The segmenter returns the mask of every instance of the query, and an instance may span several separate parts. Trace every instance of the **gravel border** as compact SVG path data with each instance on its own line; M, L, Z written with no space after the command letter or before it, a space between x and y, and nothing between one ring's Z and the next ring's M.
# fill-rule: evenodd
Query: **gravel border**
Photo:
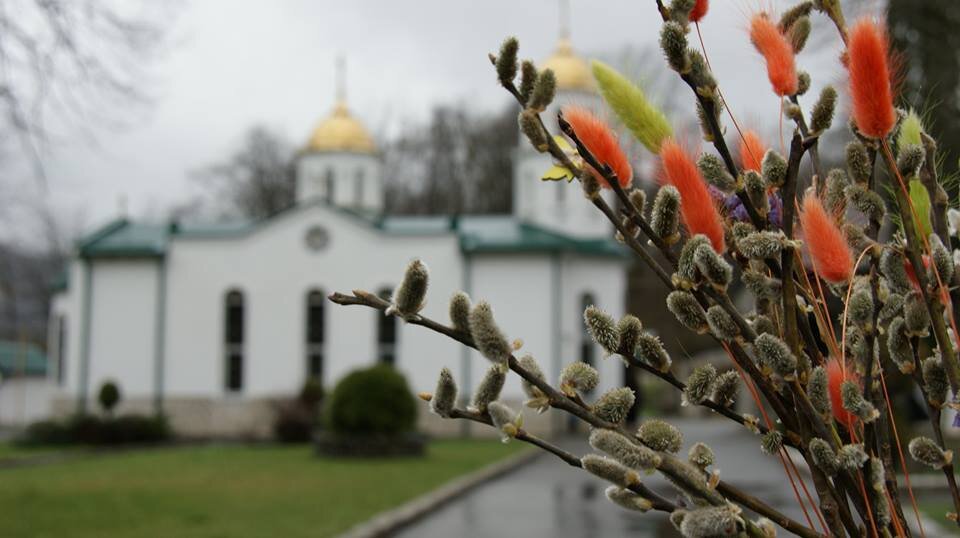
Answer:
M403 527L413 523L474 489L542 456L544 452L534 449L529 449L518 454L486 466L476 471L456 479L395 508L378 514L341 534L336 538L375 538L391 536Z

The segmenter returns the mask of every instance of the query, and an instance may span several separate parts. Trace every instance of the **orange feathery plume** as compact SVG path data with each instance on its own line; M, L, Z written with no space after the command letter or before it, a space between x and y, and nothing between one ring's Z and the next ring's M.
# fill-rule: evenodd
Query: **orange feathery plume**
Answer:
M816 270L822 278L833 283L847 282L852 276L854 269L854 261L844 234L827 212L821 201L814 193L810 192L804 197L800 221L805 241L805 245L813 261Z
M761 170L761 164L767 149L757 133L751 130L744 130L742 139L739 150L742 168L746 170L752 170L759 173Z
M681 195L681 214L684 225L690 235L703 234L709 238L715 251L721 253L725 250L723 222L714 201L694 160L675 139L669 138L662 143L660 154L663 173L663 181L675 187Z
M875 138L883 138L892 131L896 118L893 103L893 92L891 80L890 54L887 36L885 30L868 17L860 20L850 28L848 34L847 61L853 117L858 129L865 135Z
M834 417L837 421L847 427L848 429L852 427L855 417L843 407L841 391L841 387L844 381L849 380L855 381L858 379L855 373L848 368L845 374L839 360L832 359L827 362L828 390Z
M706 14L709 8L709 0L696 0L695 6L694 6L689 15L689 20L692 22L699 22Z
M619 143L617 135L600 119L587 109L577 106L567 106L562 109L563 118L569 123L577 137L584 146L597 160L601 164L608 166L616 175L621 187L626 188L632 182L632 168ZM594 175L603 187L610 187L597 171L593 170Z
M781 33L776 23L772 21L766 13L756 13L751 19L750 26L750 37L755 47L765 59L769 78L775 93L781 97L796 94L798 86L798 77L796 71L793 47L785 35Z

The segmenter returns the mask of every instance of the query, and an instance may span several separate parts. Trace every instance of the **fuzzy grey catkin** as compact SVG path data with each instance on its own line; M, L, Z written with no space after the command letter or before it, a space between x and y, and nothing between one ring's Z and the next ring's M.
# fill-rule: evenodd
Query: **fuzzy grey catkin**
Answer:
M829 85L822 88L819 98L811 112L810 131L813 135L819 134L829 129L833 120L838 96L836 89ZM808 24L810 19L807 19Z
M713 305L707 310L706 315L708 324L711 331L716 337L725 340L732 340L736 338L740 335L740 329L728 312L718 305Z
M533 148L539 152L547 151L549 143L547 134L539 121L538 113L532 110L527 109L520 112L518 116L518 124L521 132L530 143Z
M670 370L672 362L670 356L664 347L659 337L649 333L643 333L640 337L637 344L637 353L642 360L659 371L664 373Z
M812 438L809 444L809 448L810 454L815 465L828 476L835 476L841 467L836 454L827 442L820 438Z
M560 387L567 393L572 395L572 391L588 392L594 389L597 385L599 381L599 375L596 369L585 363L580 361L576 361L565 366L561 372L560 379Z
M669 21L664 23L661 29L660 40L660 45L666 59L670 67L681 74L686 74L690 68L687 52L688 43L686 33L685 26L675 21Z
M688 290L696 287L700 279L700 275L699 270L695 261L695 254L699 247L704 246L712 249L710 241L704 234L696 234L688 239L683 245L677 260L677 269L672 278L674 285L684 290Z
M498 401L490 403L487 407L487 411L493 424L500 432L502 441L507 442L510 438L514 438L519 433L520 423L520 415L515 412L508 406Z
M874 405L864 398L859 384L851 380L846 380L841 385L841 397L843 408L856 416L866 424L875 420L879 417L879 412Z
M632 315L628 314L623 316L617 324L616 331L619 336L619 342L617 352L626 358L630 358L634 357L638 343L643 333L643 327L640 319Z
M941 469L952 462L953 454L952 450L944 450L935 442L927 437L919 436L910 441L908 448L910 454L913 459L919 463L926 465L934 469Z
M782 233L763 231L749 234L745 237L737 241L737 247L741 254L750 259L756 259L758 260L779 258L783 240Z
M518 88L521 98L522 104L526 105L529 101L537 81L538 73L534 63L529 60L522 60L520 68L520 83Z
M645 215L647 197L646 193L642 188L637 188L630 191L628 197L630 202L641 216Z
M781 32L785 32L791 28L797 20L803 17L809 16L814 6L812 2L808 1L802 1L787 10L782 14L778 24L778 26Z
M843 469L851 471L855 471L861 468L868 458L866 453L862 444L849 444L841 447L837 455L838 466Z
M467 293L461 291L456 293L451 297L449 305L449 314L453 328L461 332L470 334L470 322L471 300Z
M892 249L885 249L881 255L880 262L880 268L881 272L886 279L889 287L894 291L898 293L904 294L912 291L913 287L907 275L903 256L898 252Z
M528 109L538 112L542 112L550 105L554 98L556 93L556 77L554 73L551 69L545 69L540 72L535 85L533 91L527 104Z
M795 53L799 53L803 50L812 30L812 24L810 18L805 16L798 19L790 28L788 32L788 37ZM816 119L817 109L813 110L814 119Z
M713 365L708 363L697 367L691 373L686 382L686 386L683 393L685 402L698 405L708 398L711 394L711 390L717 375L716 369Z
M796 95L803 96L809 90L811 83L811 78L809 74L805 71L798 71L798 82L797 91Z
M505 363L496 363L489 368L476 389L472 404L472 407L481 413L485 412L489 404L494 401L498 400L501 392L506 380L508 369Z
M698 160L697 165L702 175L707 182L716 188L726 193L731 193L736 190L737 186L736 180L728 171L722 160L713 154L703 153Z
M654 233L670 245L679 239L679 212L681 201L679 191L671 185L665 185L659 189L654 201L651 213L650 224Z
M887 527L891 521L890 505L887 501L887 491L885 485L885 471L882 462L877 458L871 458L869 462L869 476L872 488L876 493L875 498L878 500L874 504L878 526Z
M853 184L846 187L845 191L845 195L849 203L872 221L883 222L884 216L886 212L886 206L881 196L876 192L867 188L865 185L857 184Z
M864 227L852 222L847 222L843 224L842 230L852 251L859 252L870 249L871 250L878 248L878 244L864 233Z
M808 396L815 410L823 417L827 417L832 415L832 406L829 394L828 376L826 370L823 366L818 366L812 370L809 378L807 388Z
M693 256L695 265L701 274L716 288L720 290L725 290L732 279L733 270L731 265L709 245L701 245L696 248Z
M861 143L856 141L849 143L846 147L846 161L848 173L854 182L861 184L868 183L871 176L873 166L869 159L866 147Z
M930 322L929 312L921 294L919 291L913 291L905 296L903 311L906 328L909 335L922 337L927 335Z
M713 451L709 446L702 442L698 442L691 447L688 452L688 462L701 470L705 470L715 463L715 456Z
M777 374L785 379L790 379L795 376L797 365L797 359L785 342L776 336L769 334L762 334L755 339L754 346L759 362Z
M935 355L925 359L922 364L921 373L926 392L928 402L932 407L940 408L945 404L949 388L949 382L940 356Z
M888 325L893 319L901 315L904 301L904 299L901 294L889 291L878 314L877 319L879 325L882 326Z
M746 170L743 174L744 188L754 207L762 214L767 214L769 210L769 200L767 192L769 186L758 172L751 170Z
M906 179L916 174L919 168L923 165L925 158L925 152L920 144L910 144L900 148L897 158L897 165L900 172Z
M757 271L751 270L746 270L741 273L741 281L748 290L758 299L775 299L781 297L782 281Z
M706 319L706 314L703 308L696 299L690 292L682 291L673 291L667 297L667 307L684 326L691 330L700 334L704 334L710 330Z
M907 330L906 325L902 317L896 317L890 323L887 330L887 347L890 358L897 366L900 371L905 374L910 374L914 372L915 368L913 350Z
M840 214L846 206L846 189L850 184L847 175L843 170L837 169L832 169L827 174L825 191L824 196L824 205L827 210L835 214Z
M635 471L623 465L611 458L594 454L589 454L581 458L581 466L588 472L602 479L624 488L628 488L641 483L639 474Z
M711 388L711 400L722 406L728 406L732 404L739 388L740 378L736 370L730 370L717 376Z
M436 389L430 402L430 407L432 412L442 417L449 417L456 404L458 391L456 383L452 374L448 368L444 367L440 372L437 384Z
M501 46L499 53L496 59L495 69L499 80L503 85L510 85L516 76L518 71L517 55L519 46L517 39L511 36L505 39Z
M592 304L584 310L583 317L586 328L593 341L602 347L607 355L617 353L619 346L619 335L616 324L612 316Z
M424 306L429 280L429 272L425 264L420 259L414 259L407 267L403 278L393 293L391 310L404 319L409 320L417 316Z
M738 535L744 529L744 522L737 512L729 505L699 508L689 511L681 521L679 529L684 538L709 538Z
M785 182L787 171L787 162L781 154L774 150L770 149L764 155L761 165L761 171L763 179L768 184L777 187L782 186Z
M620 424L625 420L633 406L635 401L635 394L633 390L627 387L622 387L609 390L599 397L592 407L594 413L600 418L606 421L616 424Z
M636 435L643 443L654 450L672 453L677 453L681 449L683 442L683 435L675 426L665 421L658 419L650 419L643 422L639 427Z
M730 229L730 233L735 243L752 233L756 232L756 228L751 223L738 221L733 223Z
M763 334L777 334L776 328L772 320L768 317L764 315L756 315L751 323L753 329L758 335Z
M774 454L780 451L783 444L783 434L776 430L769 431L761 437L761 450L766 454Z
M497 362L506 361L512 352L512 347L495 322L492 309L486 301L481 301L470 311L469 322L472 337L477 348L483 356L492 361Z
M697 2L694 0L671 0L669 8L670 19L684 25L689 23L689 14Z
M717 86L717 82L704 57L699 51L692 49L687 49L687 62L690 67L689 72L689 77L699 94L711 95L715 90Z
M653 506L651 501L639 495L628 489L617 486L609 486L605 491L605 496L612 502L624 508L641 512L648 512Z
M873 325L874 304L871 290L868 286L854 286L854 290L851 294L847 306L847 315L849 320L857 325L863 330L868 332L872 329Z
M620 463L632 469L641 470L653 470L661 464L661 456L649 447L641 445L616 431L602 428L597 428L592 431L589 437L589 444L595 449L605 453Z
M953 256L940 239L938 235L931 233L928 240L932 255L932 267L935 267L940 280L943 284L948 286L953 279L955 266ZM932 284L937 283L936 275L931 271L928 280Z

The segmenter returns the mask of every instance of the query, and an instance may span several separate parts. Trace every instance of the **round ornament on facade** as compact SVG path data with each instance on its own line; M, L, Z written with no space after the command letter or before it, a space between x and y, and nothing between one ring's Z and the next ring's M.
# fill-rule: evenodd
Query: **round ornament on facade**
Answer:
M312 251L320 251L324 249L329 245L330 239L329 231L322 226L317 225L309 228L306 233L305 240L307 247Z

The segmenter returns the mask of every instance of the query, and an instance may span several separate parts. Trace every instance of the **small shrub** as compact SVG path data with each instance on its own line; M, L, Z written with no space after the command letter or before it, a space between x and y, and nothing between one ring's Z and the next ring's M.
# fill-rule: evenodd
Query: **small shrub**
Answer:
M304 384L299 394L298 399L302 404L311 409L317 409L324 398L325 392L323 387L319 380L310 377Z
M170 440L171 432L164 416L125 415L113 418L103 418L91 415L78 414L64 420L46 420L33 423L25 431L20 441L27 445L55 445L74 444L104 446L131 444L153 444Z
M393 435L408 432L414 428L417 414L414 397L409 388L405 378L389 365L378 365L368 368L354 371L342 379L334 389L326 406L325 424L332 432L338 434L384 434Z
M121 398L121 393L118 385L112 381L107 381L102 384L98 394L98 400L101 407L107 415L112 414L114 408L119 402Z
M56 445L67 444L71 442L71 437L69 429L65 422L54 420L42 420L30 424L26 429L21 440L22 444L31 445Z
M298 400L291 402L285 402L278 406L276 416L274 420L273 429L275 437L280 443L299 443L308 442L311 438L316 421L316 414Z

